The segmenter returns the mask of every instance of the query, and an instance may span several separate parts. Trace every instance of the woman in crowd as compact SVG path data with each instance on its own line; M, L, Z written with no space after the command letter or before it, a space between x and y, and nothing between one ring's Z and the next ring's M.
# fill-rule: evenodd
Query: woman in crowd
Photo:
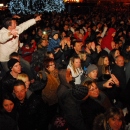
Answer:
M107 96L101 91L100 92L95 81L86 81L83 85L87 87L88 89L88 94L89 96L81 106L82 114L84 118L85 122L87 122L89 124L89 128L92 129L93 125L93 122L96 116L100 114L105 112L106 110L112 106Z
M12 94L8 93L7 93L3 95L2 100L2 109L0 111L0 129L3 130L18 130L17 121L17 117L18 117L15 107L14 102L14 98Z
M46 59L44 62L44 67L43 71L44 75L43 73L44 77L46 74L47 82L45 87L42 91L42 99L49 105L50 119L55 115L57 110L58 102L57 90L59 85L60 85L60 81L58 75L58 71L55 67L55 63L53 59Z
M123 113L121 109L115 107L111 107L113 108L108 109L106 113L98 116L96 117L94 123L93 130L125 130L125 122Z
M99 59L97 64L97 67L98 67L98 78L99 78L99 80L101 79L102 81L104 78L106 79L107 78L108 79L110 78L110 72L109 72L110 70L109 70L109 59L108 56L102 56ZM106 77L106 78L105 77ZM107 78L108 77L108 78Z
M118 92L119 82L117 78L115 78L117 77L113 75L115 74L111 74L111 71L110 64L108 56L103 56L99 58L98 62L97 66L98 64L98 81L106 81L110 79L112 76L114 79L114 83L110 83L112 86L113 87L105 90L104 89L105 94L109 97L110 100L113 104L113 100L116 99L118 99L118 94L119 96Z
M71 58L69 63L67 67L67 69L71 71L72 76L75 80L75 84L80 84L81 82L81 77L83 73L83 70L81 66L81 59L77 56Z

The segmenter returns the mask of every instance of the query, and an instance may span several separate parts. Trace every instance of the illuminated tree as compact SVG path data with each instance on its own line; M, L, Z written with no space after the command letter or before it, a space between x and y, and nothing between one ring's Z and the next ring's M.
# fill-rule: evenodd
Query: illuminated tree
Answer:
M55 12L60 12L65 9L64 3L63 0L11 0L9 3L9 9L12 14L30 14L41 13L45 11L48 12L57 11Z
M65 9L64 3L63 0L45 0L45 9L43 9L47 12L52 12L53 11L60 12Z

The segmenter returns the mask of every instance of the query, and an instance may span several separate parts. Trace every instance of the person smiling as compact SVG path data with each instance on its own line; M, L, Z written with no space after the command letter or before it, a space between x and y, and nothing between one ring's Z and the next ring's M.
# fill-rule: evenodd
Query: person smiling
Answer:
M98 130L96 129L101 130L125 130L125 121L123 113L121 109L116 107L113 107L109 109L104 113L106 114L102 114L98 116L95 118L93 130Z
M107 96L101 91L99 91L99 87L98 89L97 85L95 81L86 81L83 85L88 88L88 94L89 96L86 101L82 104L81 103L81 108L82 114L84 118L85 122L87 122L89 125L90 130L91 130L93 126L93 122L96 116L100 114L105 112L106 110L112 106Z

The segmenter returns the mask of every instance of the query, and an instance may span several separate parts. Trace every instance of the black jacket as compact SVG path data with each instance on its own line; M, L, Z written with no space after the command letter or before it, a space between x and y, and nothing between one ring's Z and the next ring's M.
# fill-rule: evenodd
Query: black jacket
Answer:
M13 91L13 85L16 80L17 79L13 77L10 73L10 71L8 71L5 76L1 79L2 93L12 93Z
M46 105L40 97L29 91L28 90L26 97L24 101L24 103L20 103L18 99L16 99L16 106L19 116L18 121L19 129L22 130L36 130L34 129L41 130L47 130L48 124L48 114L47 107Z
M11 118L11 117L0 111L0 130L18 130L17 124L16 121Z
M90 130L88 129L87 128L87 124L84 123L86 122L84 122L80 107L80 106L83 101L81 100L77 100L77 99L73 97L71 89L69 89L59 98L61 99L59 99L62 104L60 104L63 112L64 114L64 116L68 124L70 129L73 130Z

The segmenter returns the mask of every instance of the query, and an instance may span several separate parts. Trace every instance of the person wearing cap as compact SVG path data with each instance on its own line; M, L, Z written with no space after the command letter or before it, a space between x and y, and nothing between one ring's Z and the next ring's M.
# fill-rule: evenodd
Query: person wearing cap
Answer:
M88 88L84 86L80 85L77 85L75 86L71 89L66 90L60 97L59 100L61 109L61 113L63 113L63 115L68 124L68 127L73 130L89 130L88 125L88 124L84 122L83 118L83 114L82 116L80 106L88 97Z
M94 64L90 64L87 69L87 76L86 77L82 82L83 85L86 81L92 80L90 81L97 81L97 85L100 90L104 90L104 88L112 88L112 85L116 83L117 83L117 87L118 86L117 79L112 73L111 76L109 80L105 81L98 81L98 67Z
M2 91L3 93L6 92L12 93L13 91L13 84L17 77L20 72L21 74L21 67L20 62L16 59L10 59L7 64L8 64L8 66L9 70L6 74L2 79L1 81L2 83L1 82L2 86Z

